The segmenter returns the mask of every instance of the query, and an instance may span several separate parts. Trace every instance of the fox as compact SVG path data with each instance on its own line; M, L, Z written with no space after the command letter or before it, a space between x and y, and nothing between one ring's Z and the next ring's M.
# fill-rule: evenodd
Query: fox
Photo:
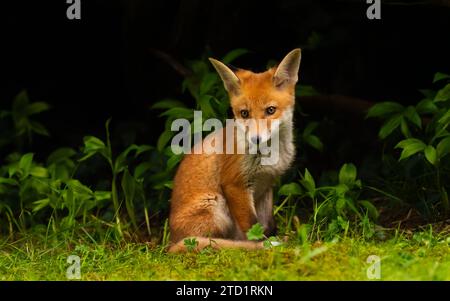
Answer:
M170 202L169 225L170 239L168 253L180 253L188 250L184 242L187 239L195 239L194 251L199 251L207 247L218 249L226 248L254 250L265 248L262 241L249 241L245 235L256 222L262 225L266 236L274 234L276 230L273 214L273 188L276 178L286 172L293 162L296 152L293 139L293 120L295 101L295 87L297 83L301 57L301 49L297 48L288 53L278 65L258 74L248 70L231 67L213 58L208 58L222 81L229 98L234 120L239 121L244 125L252 120L264 120L270 124L276 121L277 127L244 127L247 146L268 143L277 135L279 156L275 164L261 165L262 153L196 153L185 154L175 174ZM236 142L237 137L225 138L226 127L207 135L203 141L207 141L215 138L225 144Z

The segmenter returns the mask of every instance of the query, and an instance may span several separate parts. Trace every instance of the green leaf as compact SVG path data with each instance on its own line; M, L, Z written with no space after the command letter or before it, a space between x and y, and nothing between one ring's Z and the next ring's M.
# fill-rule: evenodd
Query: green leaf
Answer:
M358 202L361 205L367 210L369 217L373 220L377 220L379 216L379 213L377 209L370 201L366 200L362 200Z
M435 83L441 80L446 79L450 79L450 75L439 72L437 72L434 76L433 83Z
M64 148L60 148L52 152L47 159L47 163L48 165L55 164L62 162L76 155L77 154L75 150L71 148L67 148L62 147Z
M337 196L341 197L345 196L345 194L349 191L351 186L353 186L352 183L347 184L345 183L339 183L339 184L334 186L332 189Z
M345 200L347 205L357 216L361 218L361 214L360 213L356 207L354 202L355 202L352 198L348 197L345 197Z
M445 87L438 91L434 99L434 103L435 102L445 101L450 99L450 83L445 86Z
M436 148L438 159L442 158L449 153L450 153L450 137L446 137L439 142Z
M28 176L31 168L34 154L32 153L28 153L24 155L23 155L20 160L19 163L19 169L21 169L23 173L22 176L24 178Z
M305 142L312 147L322 152L323 150L323 144L319 138L320 137L318 137L314 135L310 135L305 137L304 138Z
M303 137L311 135L314 130L319 126L319 123L317 122L309 122L306 126L303 132L303 136L305 136Z
M441 128L443 127L438 126L436 129L436 132L433 138L434 140L447 137L450 136L450 132L448 130ZM445 128L447 127L445 124Z
M15 179L0 177L0 184L14 185L18 185L18 183Z
M381 128L378 135L379 135L380 139L384 139L388 136L400 125L403 118L401 115L395 115L386 122Z
M26 106L25 110L25 114L28 116L43 112L44 111L48 110L50 107L47 103L43 102L35 102Z
M198 103L202 112L203 116L203 118L211 118L216 116L216 114L211 104L212 96L208 95L201 95L198 100Z
M190 252L194 251L198 244L198 240L197 242L196 238L187 238L183 240L184 244L184 245L189 252Z
M13 115L16 115L25 110L29 103L29 99L28 94L26 90L22 90L15 98L13 102L12 109Z
M300 181L300 183L304 186L306 190L312 194L314 194L316 189L316 187L314 179L308 170L309 169L305 169L305 171L304 175Z
M377 117L388 117L387 115L393 114L394 113L398 113L403 112L404 108L401 104L394 102L384 102L376 104L370 108L367 114L366 118Z
M95 191L94 194L96 201L110 200L112 196L111 191Z
M323 149L323 144L320 139L320 138L315 135L312 135L312 132L316 129L319 124L318 122L312 122L308 123L304 130L302 135L303 139L307 144L320 151L324 150Z
M426 148L426 144L421 141L421 140L414 138L411 138L403 140L396 145L395 148L402 148L403 150L402 152L399 160L402 160L407 158L417 153L418 152L422 151Z
M144 162L142 163L141 163L135 168L134 172L134 176L137 180L138 179L142 178L145 173L154 165L152 162Z
M127 166L127 158L130 153L130 152L135 151L135 155L134 157L136 158L141 154L145 152L149 151L153 149L154 148L148 145L143 145L139 146L134 144L128 147L120 154L117 157L114 164L114 169L116 173L119 173L123 171Z
M94 196L94 192L88 187L82 184L79 180L71 179L66 182L67 186L75 192L79 194L84 195Z
M138 146L134 144L133 144L128 147L121 153L118 155L114 163L114 171L117 173L119 173L123 171L127 166L127 160L126 160L129 153L138 149Z
M246 233L248 240L260 240L264 238L264 229L261 224L257 223L255 223Z
M37 166L34 166L30 169L29 174L35 177L42 178L47 178L49 175L48 170L46 168Z
M199 89L200 96L204 95L209 94L211 93L214 86L218 83L219 83L219 78L217 74L218 73L212 72L211 73L207 73L202 79Z
M295 90L295 94L297 97L312 96L319 95L319 93L313 86L307 85L297 85Z
M249 53L249 50L241 48L239 48L231 51L224 56L221 61L225 64L229 64L233 62L234 60L243 55Z
M32 211L35 212L36 212L48 206L50 202L50 199L48 198L44 198L46 199L43 199L33 202L33 206L34 204Z
M164 99L162 100L157 102L151 106L151 109L163 109L180 108L186 107L185 104L178 100L172 99Z
M346 199L343 197L339 198L338 198L335 205L336 211L340 214L342 214L344 209L346 205Z
M19 168L18 163L13 163L8 166L8 176L11 178L12 177L19 172Z
M349 186L353 186L354 182L356 181L357 171L355 165L350 163L351 164L345 164L341 167L338 178L339 178L339 183L341 184L345 184Z
M302 189L298 183L293 182L291 183L282 185L278 191L278 195L288 196L291 195L302 195Z
M426 158L431 164L436 165L437 159L437 154L436 150L433 146L429 145L425 147L424 153Z
M109 160L111 158L106 157L109 152L104 142L98 138L93 136L87 136L83 138L84 142L84 147L83 152L84 156L77 161L81 162L84 161L98 153L102 154L103 155Z
M160 153L161 152L163 151L165 147L172 138L174 134L175 133L169 130L165 130L160 136L158 139L157 144L157 149Z
M2 110L0 110L0 119L6 118L6 117L11 115L12 114L8 111Z
M41 123L34 121L30 121L30 126L32 131L39 135L46 136L50 136L49 132L48 131Z
M124 193L125 199L125 203L128 214L129 215L131 220L136 227L136 220L133 200L134 202L136 191L136 182L129 172L126 168L125 170L122 177L121 186Z
M173 189L173 181L169 180L169 181L164 182L163 186L169 189Z
M131 201L133 201L135 195L136 187L134 178L131 175L128 170L129 169L125 169L122 179L121 184L126 200Z
M432 114L436 112L437 112L438 108L434 102L431 99L425 98L416 105L416 111L420 114Z
M202 76L208 72L209 62L208 62L205 60L194 60L189 62L189 66L190 68L196 76ZM190 77L187 77L187 79L190 79Z
M96 137L92 136L87 136L83 138L84 142L84 153L92 152L96 152L105 148L105 144L103 141Z
M84 161L93 156L97 154L97 152L90 152L88 153L84 156L77 160L80 162Z
M411 134L407 123L403 117L401 120L401 124L400 126L402 134L406 137L404 138L410 138L411 136Z
M420 128L422 127L422 122L420 117L416 111L415 107L411 106L408 106L404 112L404 116L409 120L415 125Z
M437 92L433 90L427 89L422 89L418 91L421 92L425 97L430 99L434 99L435 96Z
M178 154L180 155L174 155L169 158L167 162L167 166L166 170L171 170L182 160L183 156L183 154Z
M443 115L443 116L439 118L438 123L441 124L448 124L450 121L450 109L444 114Z
M181 118L191 120L193 119L194 114L192 109L177 107L175 107L167 110L158 116L163 117L165 116L170 117L175 119L179 119Z
M141 154L145 152L147 152L154 149L154 147L149 145L139 145L141 146L137 146L136 152L135 154L135 158L136 158Z

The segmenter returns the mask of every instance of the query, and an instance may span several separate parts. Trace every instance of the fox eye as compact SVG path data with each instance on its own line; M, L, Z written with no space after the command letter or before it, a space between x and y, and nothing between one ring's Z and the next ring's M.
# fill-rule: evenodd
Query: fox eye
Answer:
M249 111L247 110L241 110L240 113L243 119L244 118L248 118L249 114Z
M274 106L269 106L271 107L266 108L266 114L271 115L273 115L275 113L276 109Z

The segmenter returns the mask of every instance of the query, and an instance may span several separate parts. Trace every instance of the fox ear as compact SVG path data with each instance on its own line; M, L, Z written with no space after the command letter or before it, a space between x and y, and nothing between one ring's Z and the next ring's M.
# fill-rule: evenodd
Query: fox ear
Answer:
M297 48L288 53L278 66L274 74L273 78L273 82L276 87L283 87L286 83L295 84L298 80L298 74L301 58L301 49Z
M231 94L235 95L239 94L240 88L240 81L239 79L233 71L223 63L215 59L211 58L209 58L210 61L218 73L222 80L224 84L225 89Z

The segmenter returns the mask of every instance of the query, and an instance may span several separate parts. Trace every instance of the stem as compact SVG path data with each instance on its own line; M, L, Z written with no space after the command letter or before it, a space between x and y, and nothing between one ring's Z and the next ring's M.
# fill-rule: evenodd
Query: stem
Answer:
M151 236L151 230L149 218L147 206L145 204L144 211L145 218L147 229L149 236Z
M436 167L437 175L437 187L440 192L441 190L441 179L440 170L439 166Z
M116 175L113 171L112 188L112 198L114 207L115 215L116 222L120 236L123 237L123 233L122 233L120 217L119 212L119 207L118 194L116 184Z
M108 154L107 152L106 156L105 156L111 168L112 174L113 175L112 182L112 188L111 188L113 204L115 213L115 217L117 226L117 228L121 237L123 237L122 229L121 228L119 200L118 195L117 186L116 181L117 183L117 174L115 169L113 157L112 153L112 149L110 136L109 125L111 121L111 117L110 119L108 119L105 125L107 139L106 140L107 145L106 145Z
M437 177L437 187L441 197L442 205L446 213L449 211L449 205L448 196L447 192L444 187L441 186L441 172L439 166L436 167Z

